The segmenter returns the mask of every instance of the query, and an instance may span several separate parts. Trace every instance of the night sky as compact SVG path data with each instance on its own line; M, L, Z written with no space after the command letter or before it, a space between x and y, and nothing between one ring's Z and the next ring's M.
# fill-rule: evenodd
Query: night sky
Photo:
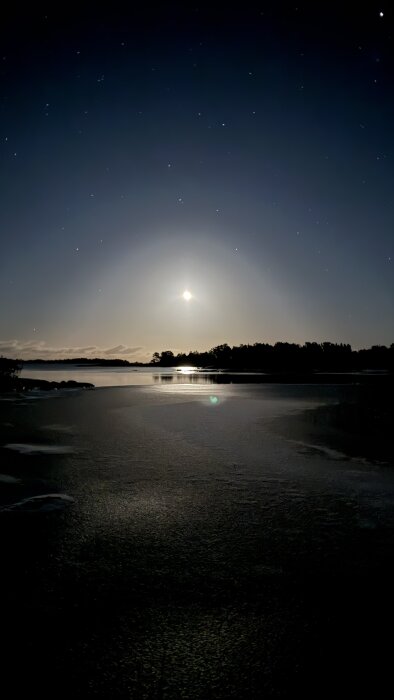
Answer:
M371 1L351 11L350 3L240 4L232 11L226 4L161 3L146 10L109 3L102 9L96 4L34 6L27 14L21 7L1 19L1 65L0 354L17 357L117 356L132 360L149 360L154 351L206 349L221 343L333 341L351 343L354 348L394 343L394 111L393 10ZM193 294L189 302L181 296L186 289Z

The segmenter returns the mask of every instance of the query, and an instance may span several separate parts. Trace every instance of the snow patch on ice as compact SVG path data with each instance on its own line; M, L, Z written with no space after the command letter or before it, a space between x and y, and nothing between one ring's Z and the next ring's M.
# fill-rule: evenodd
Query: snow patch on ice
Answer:
M10 484L19 483L21 480L10 475L6 474L0 474L0 483L5 483Z
M66 494L43 494L24 499L18 502L4 506L0 509L0 513L45 513L62 510L73 503L74 503L74 499Z
M74 448L69 446L53 445L32 444L18 443L9 443L5 445L5 448L24 454L36 455L37 454L70 454L75 452Z

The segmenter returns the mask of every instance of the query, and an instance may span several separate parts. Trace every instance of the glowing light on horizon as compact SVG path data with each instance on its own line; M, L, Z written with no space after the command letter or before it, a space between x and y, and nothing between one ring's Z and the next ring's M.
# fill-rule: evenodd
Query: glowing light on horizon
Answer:
M182 295L183 299L186 301L190 301L192 299L192 295L189 290L185 290Z

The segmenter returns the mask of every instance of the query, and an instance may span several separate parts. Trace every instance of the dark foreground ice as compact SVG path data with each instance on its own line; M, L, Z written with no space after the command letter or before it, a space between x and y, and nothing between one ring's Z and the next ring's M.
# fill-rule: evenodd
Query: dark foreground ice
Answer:
M9 697L136 698L209 698L326 697L341 694L380 697L391 674L394 576L394 480L389 396L355 387L205 386L108 389L27 405L11 402L0 404L2 470L7 478L0 483L0 504L8 516L1 518L2 684L13 689ZM58 454L66 432L69 451ZM50 506L41 518L33 511ZM7 449L10 443L30 449Z

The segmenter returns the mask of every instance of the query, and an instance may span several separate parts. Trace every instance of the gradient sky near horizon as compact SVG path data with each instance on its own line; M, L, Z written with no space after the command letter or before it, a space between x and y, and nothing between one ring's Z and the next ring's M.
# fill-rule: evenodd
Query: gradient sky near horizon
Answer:
M0 122L1 193L0 224L0 354L16 357L116 356L146 361L154 351L206 349L221 343L330 341L351 343L354 348L394 343L394 112L393 9L373 1L353 9L338 3L262 3L258 6L245 2L234 11L224 4L169 4L123 10L115 3L57 7L54 3L4 15L0 32L1 107ZM186 288L194 295L188 303L181 296Z

